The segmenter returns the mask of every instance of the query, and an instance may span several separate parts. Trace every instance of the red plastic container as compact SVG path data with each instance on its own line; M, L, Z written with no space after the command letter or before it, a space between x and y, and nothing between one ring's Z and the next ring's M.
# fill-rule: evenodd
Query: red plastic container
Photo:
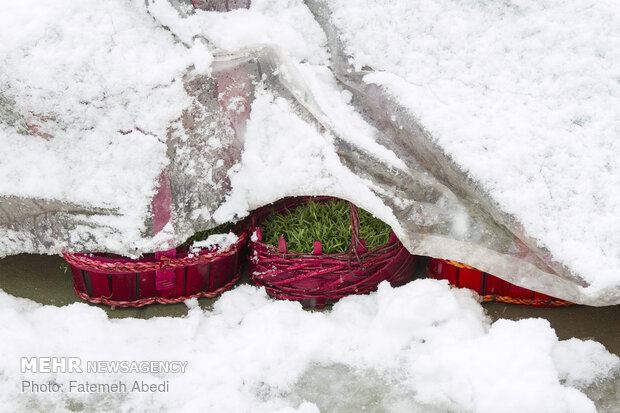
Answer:
M495 301L515 304L528 305L539 307L551 307L572 305L573 303L559 299L514 285L490 274L481 271L463 264L451 261L434 258L430 258L427 271L431 278L442 279L448 280L451 285L458 287L472 289L482 296L483 301Z
M415 257L408 252L392 232L389 243L369 251L362 240L357 240L355 252L353 245L349 252L333 254L322 254L320 242L315 241L313 254L307 254L287 251L285 239L281 238L278 247L264 243L259 225L271 210L280 211L290 209L311 199L316 202L329 201L330 197L302 198L287 198L271 206L264 207L253 214L253 222L254 236L250 239L249 272L250 280L264 287L269 294L277 298L300 301L304 306L319 307L334 302L347 295L368 293L375 290L380 282L387 280L394 286L401 285L410 280L415 270ZM359 219L351 223L355 240L357 232L355 226L359 229ZM352 206L352 222L357 215L357 209Z
M74 289L80 297L92 303L109 305L115 307L138 307L153 303L177 303L193 297L215 297L233 286L239 278L241 269L242 250L247 240L248 233L244 223L237 226L235 231L239 238L237 242L228 248L216 250L206 250L190 255L183 246L176 249L176 256L170 258L163 256L156 260L156 254L149 254L139 260L106 254L72 254L65 252L63 256L70 266L74 281ZM156 285L157 271L174 271L174 277L169 289L158 289Z

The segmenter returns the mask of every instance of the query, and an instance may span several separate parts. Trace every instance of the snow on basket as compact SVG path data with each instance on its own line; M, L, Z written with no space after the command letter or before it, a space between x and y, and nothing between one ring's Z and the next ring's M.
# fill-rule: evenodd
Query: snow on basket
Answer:
M74 280L74 289L81 298L92 303L120 307L137 307L155 303L177 303L193 297L214 297L231 288L239 279L241 268L241 253L248 236L246 221L236 224L230 234L212 235L204 241L187 242L171 252L161 252L146 255L139 259L133 259L101 253L87 254L63 252L63 258L69 263Z
M482 298L484 302L494 301L513 304L528 305L539 307L552 307L573 305L573 303L555 298L547 295L517 286L492 275L479 270L464 264L452 261L434 258L430 258L427 269L427 273L431 278L448 280L451 285L463 288L468 288L477 292Z
M255 211L252 216L252 226L253 234L250 240L249 273L250 279L258 285L263 286L270 295L283 299L300 301L303 305L320 307L333 302L347 295L368 293L375 290L380 282L387 280L394 286L403 284L410 280L415 270L415 257L408 252L390 229L384 244L370 249L366 249L366 241L360 238L360 212L351 202L348 206L349 211L346 224L351 231L343 252L323 253L326 238L321 242L315 238L306 240L312 242L312 252L305 251L299 252L287 250L287 241L283 236L277 239L277 247L268 243L261 225L273 214L282 216L295 210L299 206L315 203L324 205L336 199L329 197L298 197L285 199ZM322 227L332 225L315 221L314 226L320 231ZM306 228L302 228L300 232L304 234Z

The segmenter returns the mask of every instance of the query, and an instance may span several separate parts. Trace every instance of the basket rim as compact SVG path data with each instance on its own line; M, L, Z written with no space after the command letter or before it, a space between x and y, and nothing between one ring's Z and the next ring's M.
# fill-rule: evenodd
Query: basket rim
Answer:
M334 258L344 257L349 258L352 250L328 254L323 253L319 254L290 251L282 252L275 246L262 241L262 232L260 225L272 211L280 213L284 210L293 209L298 205L309 202L311 200L315 202L327 202L331 200L343 200L358 209L351 201L336 197L324 195L319 195L315 196L296 196L283 198L273 203L265 205L251 213L250 222L250 234L249 245L259 245L270 250L272 249L281 256L307 258L327 257ZM390 227L390 236L387 243L369 250L365 248L365 243L363 249L353 252L354 255L361 257L369 254L376 255L380 249L402 244L392 229ZM261 231L261 239L254 241L253 239L257 234L256 229ZM288 204L292 202L296 203L293 206Z
M250 266L249 270L250 280L257 285L265 287L267 293L278 298L298 301L309 299L334 300L350 295L364 294L375 290L380 281L400 284L410 279L413 273L410 269L416 265L416 257L410 254L403 246L392 245L396 247L387 253L364 258L361 268L356 260L349 262L343 259L334 260L316 255L309 259L292 259L275 255L270 257L264 250L256 256L256 261L252 261L252 255L250 255ZM313 279L318 284L311 286L302 284ZM260 268L264 269L257 273Z
M83 270L99 272L105 272L109 274L119 274L136 273L191 266L215 261L236 253L245 245L249 237L248 219L244 219L236 224L232 231L239 237L235 243L224 248L216 248L206 249L193 253L182 249L186 247L177 246L175 250L176 254L173 258L165 257L155 258L155 253L149 253L139 258L134 259L122 256L114 257L106 257L94 256L89 253L78 252L74 253L63 251L62 256L70 265Z
M127 308L130 307L140 307L154 303L165 304L171 304L180 303L192 298L213 298L219 296L224 292L231 289L240 280L240 270L238 270L228 283L214 290L207 291L203 291L190 295L180 295L176 297L168 297L154 296L142 297L135 300L113 300L107 297L92 297L86 292L79 290L74 283L73 288L76 294L82 299L93 304L101 304L113 307Z
M349 251L327 254L323 253L319 254L309 253L301 253L293 251L280 252L277 247L260 240L253 241L252 238L256 233L255 230L261 227L255 227L249 242L251 248L258 246L268 250L269 253L282 257L291 258L297 258L314 259L323 258L342 259L347 260L350 255ZM379 254L383 254L382 250L396 248L400 248L402 244L392 231L394 241L387 241L389 242L369 250L368 249L358 252L358 257L363 258L370 256L375 256Z

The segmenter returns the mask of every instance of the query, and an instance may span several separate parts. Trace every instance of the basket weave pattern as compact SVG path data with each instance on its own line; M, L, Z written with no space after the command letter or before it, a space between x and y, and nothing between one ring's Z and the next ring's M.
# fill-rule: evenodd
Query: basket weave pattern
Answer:
M259 225L272 210L279 212L292 208L311 199L316 202L322 202L332 198L325 197L303 198L287 198L271 206L264 207L255 212L252 218L254 235L250 241L250 262L249 266L250 278L256 284L264 287L269 294L277 298L301 301L310 305L320 305L332 302L347 295L368 293L375 290L380 282L388 280L392 285L400 285L410 280L415 270L415 259L392 233L388 243L369 251L365 249L364 241L359 240L359 218L356 207L351 206L352 236L352 244L349 252L330 254L320 254L320 244L315 243L315 252L311 254L286 251L285 241L281 239L278 248L262 241L262 235Z
M74 281L74 289L81 298L92 303L109 305L115 307L138 307L154 303L178 303L190 298L199 297L214 297L231 288L239 279L241 268L241 252L248 238L247 224L242 222L233 231L238 234L237 242L226 248L202 251L195 254L188 254L184 247L177 248L175 257L162 256L158 260L153 253L139 259L131 259L119 256L108 256L104 254L84 254L63 252L63 257L70 265ZM170 270L174 272L174 281L169 289L159 291L156 287L156 273L162 270Z

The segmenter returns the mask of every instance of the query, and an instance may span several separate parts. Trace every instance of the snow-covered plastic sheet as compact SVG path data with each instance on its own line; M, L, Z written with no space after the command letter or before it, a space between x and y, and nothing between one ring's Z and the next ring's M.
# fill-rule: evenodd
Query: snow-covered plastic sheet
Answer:
M613 237L578 239L572 243L549 240L536 224L548 214L565 215L565 210L507 209L501 189L489 184L489 175L518 175L520 170L498 162L490 172L473 170L455 154L453 146L433 134L435 119L418 110L406 88L413 86L385 62L376 62L381 71L359 63L372 54L357 47L350 33L361 20L369 33L376 31L375 20L403 10L384 5L368 14L356 9L347 24L347 3L305 2L253 2L250 9L221 13L192 10L190 2L111 3L107 6L88 3L68 6L67 15L105 16L117 24L115 33L105 25L93 27L88 51L76 57L56 54L51 62L47 52L74 47L72 30L57 12L54 19L40 15L41 28L29 30L19 40L1 44L7 67L0 78L1 139L4 144L0 165L7 179L0 186L0 254L25 252L58 253L61 249L110 251L133 256L179 243L194 232L245 216L253 209L289 195L331 195L348 199L388 222L411 253L461 261L523 287L579 303L599 305L620 304L619 247ZM157 234L152 234L153 196L164 189L172 192L174 219ZM599 209L584 207L574 220L587 220L603 214L613 228L619 221L610 211L618 197L618 187L605 188L616 196L600 196ZM127 77L131 66L117 67L128 54L139 55L133 62L150 76ZM585 223L553 220L556 235L573 226L581 237ZM67 67L78 85L49 86ZM107 73L85 64L93 60L114 70L110 76L123 80L120 86L106 79ZM604 182L618 182L617 160L610 159ZM517 190L536 201L536 194L550 188L525 185ZM391 32L384 26L396 48L410 33ZM439 7L457 14L465 5L443 1ZM429 107L446 105L440 96L423 101ZM30 78L20 72L24 55L31 69ZM469 136L474 145L488 145L488 138ZM617 136L618 114L608 125ZM511 125L492 131L510 136ZM512 150L519 151L529 142L516 142ZM503 150L488 146L489 158ZM527 115L516 111L517 121L528 121ZM450 111L443 111L446 123L451 124ZM569 255L576 250L584 252L582 258ZM497 9L478 13L496 15ZM36 63L50 65L37 71ZM575 186L576 200L583 188ZM17 5L13 17L24 11ZM466 121L476 123L475 113ZM552 150L541 143L540 151ZM117 111L122 104L130 111ZM579 153L570 159L579 163ZM162 181L170 188L156 187Z

